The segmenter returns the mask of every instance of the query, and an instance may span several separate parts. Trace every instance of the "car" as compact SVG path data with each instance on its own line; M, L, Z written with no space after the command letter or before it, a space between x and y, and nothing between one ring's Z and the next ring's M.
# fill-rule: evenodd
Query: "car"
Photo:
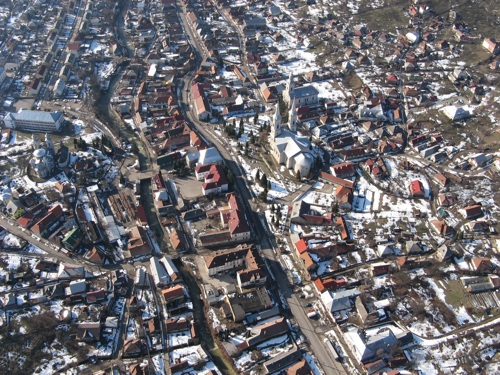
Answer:
M312 307L312 304L311 303L307 303L303 306L306 307Z
M305 297L305 294L301 294L299 297L302 299L306 298Z

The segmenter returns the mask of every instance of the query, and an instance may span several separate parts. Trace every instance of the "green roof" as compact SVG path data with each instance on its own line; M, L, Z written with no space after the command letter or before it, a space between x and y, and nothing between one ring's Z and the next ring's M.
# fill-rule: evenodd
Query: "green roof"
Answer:
M77 227L68 232L64 239L63 238L63 243L67 246L72 248L76 246L81 239L82 238L82 234L81 230Z

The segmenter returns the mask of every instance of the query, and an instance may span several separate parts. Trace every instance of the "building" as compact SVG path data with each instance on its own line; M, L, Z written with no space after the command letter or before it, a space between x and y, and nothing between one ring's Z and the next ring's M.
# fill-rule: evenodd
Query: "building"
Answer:
M482 206L480 205L473 205L471 206L465 207L459 210L459 211L465 219L472 219L483 216Z
M54 158L55 154L54 147L50 134L46 134L45 145L43 145L39 142L36 134L33 134L33 139L35 150L32 155L30 162L31 167L34 174L38 177L44 179L49 177L52 173L55 167Z
M251 233L250 226L235 193L227 193L228 203L228 207L225 209L220 211L220 218L223 229L219 231L208 231L200 235L199 240L203 246L217 246L225 244L248 242L251 238Z
M62 112L49 112L29 110L22 109L16 113L9 113L5 116L4 121L6 127L9 128L27 131L38 132L58 132L65 121Z
M54 85L53 91L55 96L57 96L59 97L63 95L66 88L66 84L64 80L60 78L59 78Z
M330 167L330 170L333 176L338 178L343 179L351 177L355 175L355 169L353 164L349 162L345 163L344 163L336 165Z
M216 194L220 194L228 191L228 181L224 172L221 166L217 164L210 165L209 173L204 177L204 182L202 185L202 191L203 195Z
M129 257L133 258L142 256L147 255L151 253L151 247L146 232L144 228L139 226L135 226L130 228L128 244L128 249Z
M314 159L310 151L310 140L306 137L301 137L289 130L282 129L281 118L279 111L279 106L276 107L273 124L270 135L271 137L272 155L278 164L284 164L288 169L292 169L296 175L300 174L300 176L305 177L309 175L314 162ZM292 120L293 125L290 127L296 130L295 120L293 118Z
M58 227L60 223L60 220L64 218L63 215L63 209L59 204L54 206L48 210L48 214L46 215L32 226L31 230L35 233L42 237L44 237Z
M289 79L283 92L283 98L285 102L289 107L293 107L298 108L302 106L307 106L314 105L318 103L318 97L319 93L317 89L313 86L303 86L296 89L294 85L292 72L290 74Z
M492 54L494 55L498 55L500 52L500 43L498 42L493 38L485 38L483 41L482 46Z
M425 190L421 181L417 180L413 180L410 184L409 188L410 194L413 197L424 197L425 195Z
M206 267L210 276L214 276L223 272L232 271L236 271L236 278L238 286L241 290L265 284L267 277L267 273L265 265L261 257L253 247L248 245L241 245L233 249L224 250L218 251L210 255L204 257Z

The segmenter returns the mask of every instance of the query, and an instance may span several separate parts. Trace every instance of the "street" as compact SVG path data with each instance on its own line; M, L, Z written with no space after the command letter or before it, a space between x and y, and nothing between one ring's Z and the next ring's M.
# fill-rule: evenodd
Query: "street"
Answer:
M301 330L308 340L312 350L325 374L347 374L342 365L334 360L325 347L322 338L315 332L311 322L296 296L288 285L288 280L273 249L272 243L275 239L256 234L269 233L268 229L264 227L257 214L252 207L253 199L252 193L247 185L247 180L237 160L234 159L227 147L207 129L210 125L198 121L193 115L191 108L188 88L190 88L193 80L193 74L199 67L195 66L183 79L185 90L178 90L182 93L181 110L191 128L195 128L205 139L211 142L212 146L216 147L225 160L226 164L235 177L235 187L243 203L248 221L255 224L253 236L261 247L261 251L277 282L280 290L287 302ZM199 42L188 25L184 8L178 7L183 10L179 14L184 29L190 37L197 56L196 61L199 62L204 47L200 46Z

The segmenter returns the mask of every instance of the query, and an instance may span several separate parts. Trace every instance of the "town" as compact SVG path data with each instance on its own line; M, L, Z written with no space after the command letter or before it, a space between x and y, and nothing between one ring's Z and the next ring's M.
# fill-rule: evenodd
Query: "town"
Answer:
M263 1L193 0L38 0L0 3L0 363L6 374L197 375L500 374L500 208L500 139L497 119L500 115L500 17L494 0L467 2L430 0L325 2L318 0Z

